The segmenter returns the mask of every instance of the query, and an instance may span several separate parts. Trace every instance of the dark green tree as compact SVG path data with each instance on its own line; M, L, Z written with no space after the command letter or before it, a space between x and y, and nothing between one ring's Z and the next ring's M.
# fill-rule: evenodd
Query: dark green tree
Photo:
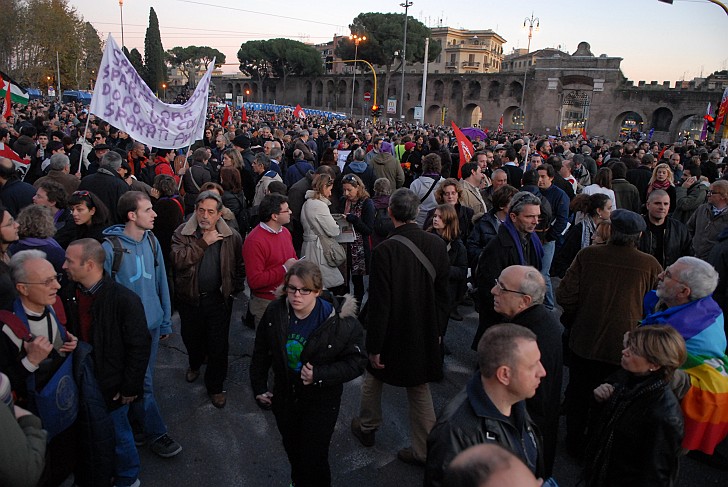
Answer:
M216 67L225 64L226 57L222 52L208 46L189 46L187 47L174 47L166 52L166 61L169 66L179 69L182 74L191 86L196 85L196 74L201 66L206 70L214 58Z
M145 52L144 57L145 61L146 75L145 81L149 87L153 92L158 93L162 84L166 79L165 53L162 45L158 19L153 7L150 7L149 23L145 37Z
M323 74L323 69L320 54L316 49L299 41L282 38L277 38L266 41L265 50L272 70L276 77L283 79L284 104L287 102L287 79L289 75L312 76Z
M130 51L129 52L125 46L122 49L132 65L140 76L145 80L147 79L146 69L144 63L141 53L135 48Z
M391 74L401 70L402 61L400 56L395 56L395 51L401 54L403 45L404 14L391 13L377 13L372 12L359 14L350 25L351 32L360 35L367 35L367 40L359 44L358 53L358 58L368 60L371 64L385 66L385 75L384 86L379 89L378 95L381 100L373 100L380 105L385 101L389 86ZM407 27L407 35L406 62L424 62L425 39L430 36L430 30L421 22L409 16ZM353 59L355 52L354 43L347 38L342 38L336 48L336 55L344 59ZM429 61L434 61L440 53L441 45L435 42L429 42Z
M242 44L237 56L240 63L239 70L249 76L256 79L262 84L271 74L272 69L269 60L268 50L266 46L266 41L260 40L248 41Z

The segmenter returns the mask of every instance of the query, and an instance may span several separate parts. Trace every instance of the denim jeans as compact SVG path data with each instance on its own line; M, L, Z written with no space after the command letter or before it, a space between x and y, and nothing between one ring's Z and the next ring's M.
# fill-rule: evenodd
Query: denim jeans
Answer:
M130 409L131 417L139 422L143 427L143 431L149 440L154 440L167 433L167 429L162 417L154 395L153 384L153 374L159 345L160 331L160 326L155 329L149 330L152 338L150 356L144 380L144 393L142 401L138 401L131 404Z
M542 261L541 273L546 281L547 291L544 300L544 304L549 310L553 310L555 306L555 302L552 284L550 276L550 268L554 257L556 241L551 241L543 244L544 255Z
M137 479L140 472L140 461L134 440L132 429L128 419L128 415L129 405L124 405L110 412L110 416L113 423L115 435L115 469L114 474L116 486L131 486Z

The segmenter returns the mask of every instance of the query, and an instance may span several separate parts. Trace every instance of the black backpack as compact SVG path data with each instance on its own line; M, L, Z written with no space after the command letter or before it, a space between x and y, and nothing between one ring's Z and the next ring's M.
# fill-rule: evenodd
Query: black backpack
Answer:
M140 172L136 176L138 180L147 184L153 186L156 175L156 168L157 164L148 161L145 167L140 169Z
M374 233L379 236L385 238L395 229L394 225L391 219L388 214L386 206L385 208L377 208L375 211L375 217L373 229Z
M114 235L104 238L112 244L113 252L113 257L111 273L112 280L114 279L121 266L124 254L130 253L129 250L125 249L122 244L119 236ZM158 266L158 246L156 240L152 235L151 232L147 232L147 236L153 252L155 270Z

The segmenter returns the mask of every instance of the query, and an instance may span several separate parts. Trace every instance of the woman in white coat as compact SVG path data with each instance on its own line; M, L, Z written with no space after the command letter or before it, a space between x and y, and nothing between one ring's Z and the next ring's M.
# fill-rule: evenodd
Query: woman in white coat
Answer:
M322 273L324 288L331 289L344 284L344 277L338 268L329 266L323 254L323 249L320 236L336 237L340 233L340 229L330 212L329 207L333 184L333 180L328 174L320 174L315 176L312 183L312 189L306 192L306 199L301 212L301 220L304 231L302 251L301 255L319 265Z

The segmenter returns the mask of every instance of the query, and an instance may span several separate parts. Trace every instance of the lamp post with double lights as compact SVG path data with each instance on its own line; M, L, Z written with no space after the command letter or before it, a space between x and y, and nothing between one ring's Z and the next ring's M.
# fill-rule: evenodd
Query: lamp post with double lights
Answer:
M530 45L534 29L538 32L540 29L540 18L534 17L533 12L530 17L525 18L523 25L524 28L528 27L527 57L530 52ZM522 92L520 111L523 132L526 133L525 114L524 110L527 76L528 69L529 65L527 59L525 62L524 78Z
M357 67L356 63L358 56L358 45L362 42L367 40L367 36L360 36L356 34L349 35L349 40L355 44L355 51L353 71L352 91L351 100L351 109L350 114L353 121L353 114L355 93L355 89L356 71Z
M402 65L400 99L400 107L399 111L400 119L404 118L403 117L404 111L404 94L405 76L406 54L407 35L408 15L408 8L412 6L413 2L407 0L399 5L405 9L404 30L404 34L402 54L402 59L401 61Z

